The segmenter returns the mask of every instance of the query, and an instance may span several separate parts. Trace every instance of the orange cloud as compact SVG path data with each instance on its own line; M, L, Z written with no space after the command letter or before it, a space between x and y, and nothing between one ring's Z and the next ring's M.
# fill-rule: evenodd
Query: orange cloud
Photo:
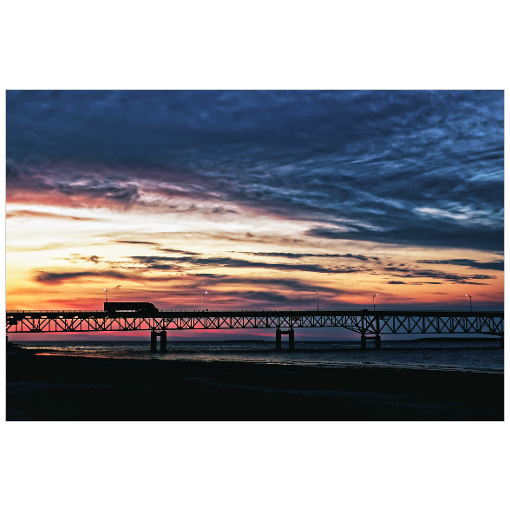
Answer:
M45 212L30 210L18 210L6 213L6 219L22 217L42 218L47 219L61 219L79 221L103 221L97 218L82 217L75 216Z

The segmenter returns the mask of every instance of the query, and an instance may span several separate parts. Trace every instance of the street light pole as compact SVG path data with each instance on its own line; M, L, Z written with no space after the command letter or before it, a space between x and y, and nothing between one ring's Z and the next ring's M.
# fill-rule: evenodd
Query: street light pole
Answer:
M465 296L470 298L470 310L472 313L472 297L470 295L466 294L467 295Z
M106 292L106 302L108 302L108 289L104 288L104 289Z
M377 294L373 296L373 307L375 311L375 297L379 295Z
M317 291L311 291L315 293L316 293L317 297L317 311L319 311L319 295Z
M204 292L202 297L203 297L202 302L203 308L203 312L205 308L204 305L204 297L206 293L207 295L207 291Z

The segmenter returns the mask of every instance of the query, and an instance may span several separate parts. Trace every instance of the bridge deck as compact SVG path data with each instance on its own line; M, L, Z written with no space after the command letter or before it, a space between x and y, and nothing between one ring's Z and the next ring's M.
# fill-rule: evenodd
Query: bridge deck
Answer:
M12 310L6 312L6 333L39 333L62 332L158 330L162 331L176 329L223 329L268 328L285 329L327 327L342 327L363 334L421 334L470 333L489 334L501 336L504 334L504 311L406 310L351 310L242 310L229 311L219 310L187 310L114 312L101 310L32 310L28 311Z

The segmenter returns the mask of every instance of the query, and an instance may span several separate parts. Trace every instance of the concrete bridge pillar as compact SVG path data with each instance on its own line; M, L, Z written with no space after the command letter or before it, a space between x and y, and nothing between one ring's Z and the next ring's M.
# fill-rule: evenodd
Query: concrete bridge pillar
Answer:
M160 351L163 352L167 352L167 332L168 331L164 330L159 333L155 331L151 331L151 350L152 352L156 352L158 351L157 346L157 341L159 336L160 340Z
M381 349L381 344L380 325L380 318L378 315L376 318L375 347L377 349Z
M361 349L366 349L366 337L363 333L361 336Z
M294 330L292 329L283 331L278 328L276 331L276 350L281 350L281 339L282 335L288 335L289 337L289 350L294 350Z

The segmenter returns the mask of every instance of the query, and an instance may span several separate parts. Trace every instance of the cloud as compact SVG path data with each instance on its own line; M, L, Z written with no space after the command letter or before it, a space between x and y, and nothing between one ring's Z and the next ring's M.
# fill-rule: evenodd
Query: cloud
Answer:
M85 278L102 279L116 279L127 280L136 279L136 276L114 271L87 271L65 272L37 271L35 276L35 280L40 283L54 285L61 284L70 280Z
M350 153L362 161L397 161L405 157L415 163L432 142L449 148L448 154L456 155L462 148L463 162L482 163L502 159L502 149L494 137L483 146L470 144L473 135L488 134L493 135L502 131L503 111L503 91L444 91L434 92L412 91L331 91L79 91L7 91L7 135L8 157L18 161L30 154L33 160L53 158L60 160L74 159L88 164L98 162L113 165L144 165L152 167L173 161L180 165L188 163L190 156L197 156L200 163L210 162L213 157L230 164L243 153L245 160L242 168L250 167L256 161L261 164L268 155L281 161L294 154L300 157ZM393 147L388 144L388 138L400 142ZM246 149L256 147L258 151L247 153ZM454 140L458 142L459 148L451 145Z
M379 261L379 257L368 257L363 255L341 254L331 254L297 253L273 252L234 252L234 251L230 253L250 254L249 255L269 257L280 257L294 259L298 259L312 257L335 258L351 258L360 260L365 261L372 260Z
M254 301L264 303L286 303L295 301L295 296L291 297L281 294L273 292L261 291L249 291L228 293L228 298L232 301L236 301L236 296L237 298L241 297L243 301L245 300L250 301Z
M360 269L348 267L327 267L317 264L285 264L257 262L227 257L203 257L190 255L177 257L165 256L135 256L125 257L129 262L111 261L105 260L97 255L85 256L78 254L72 254L64 259L74 263L81 262L87 262L95 264L102 264L110 269L99 272L92 271L66 272L53 272L40 271L35 279L43 284L67 279L80 278L87 276L94 277L99 275L106 278L117 278L139 280L145 276L147 280L155 278L145 273L154 271L163 272L187 273L192 276L194 271L206 268L237 268L277 270L287 272L297 271L327 274L336 274L355 273L360 271ZM197 273L207 278L219 278L219 276L214 276L210 273Z
M173 253L178 253L188 255L200 255L199 253L188 251L175 249L165 248L158 248L158 251Z
M53 165L45 163L39 166L23 165L8 161L7 166L7 177L6 198L8 203L37 204L79 208L87 208L108 206L114 209L128 209L139 200L138 185L120 175L111 175L112 170L101 166L93 168L82 168L74 162Z
M31 210L18 210L14 211L10 211L6 213L6 219L9 219L21 217L51 219L65 220L80 221L102 221L101 219L97 218L82 217L70 215L65 215L46 212L37 211Z
M131 256L131 260L140 264L146 269L159 270L191 270L204 267L217 267L267 269L285 271L299 271L336 274L358 272L360 269L348 267L335 267L331 268L322 266L317 264L280 264L274 263L256 262L240 259L235 259L227 257L195 257L191 256L181 257L153 256Z
M328 227L314 227L305 232L308 236L320 238L341 240L364 241L399 245L462 248L466 248L491 251L503 249L504 233L502 229L468 228L461 226L443 226L437 221L434 226L422 221L418 222L409 221L409 223L398 228L391 227L384 231L375 231L364 228L360 228L354 231L347 232Z
M184 215L218 216L224 222L241 215L264 216L307 222L309 237L421 246L455 247L491 251L503 251L504 91L40 91L7 91L7 201L18 203L37 203L83 207L109 207L123 210L135 207L148 211L171 211Z
M270 288L277 291L288 291L309 294L311 298L315 298L315 294L311 294L314 290L323 295L333 296L342 295L352 295L358 293L347 289L335 288L327 287L316 282L312 283L291 277L288 272L280 277L274 278L261 276L243 275L231 275L216 274L213 281L205 280L203 282L207 289L215 289L213 288L228 289L225 294L229 294L231 288L237 286L253 288ZM203 275L196 273L190 275L198 279ZM188 286L187 280L183 278L183 285Z
M143 241L129 240L117 240L116 243L133 244L153 245L159 246L159 243Z
M84 179L78 182L55 182L54 184L60 193L75 196L84 196L92 199L99 198L121 203L128 206L134 202L139 198L137 185L129 182L127 183L117 179L106 179L94 178L92 179ZM47 181L47 186L51 186L50 181Z
M73 263L86 262L97 264L102 263L102 257L95 255L88 256L84 256L78 253L73 253L66 257L59 257L54 259L57 260L65 260Z
M215 274L205 273L194 273L194 274L190 276L198 277L202 277L214 279L222 279L226 278L226 275Z
M168 276L148 276L130 267L129 271L109 269L89 271L85 270L77 271L61 271L35 270L33 273L33 279L38 283L50 285L59 285L74 280L79 280L83 279L90 280L100 280L105 282L109 280L119 280L142 283L142 284L161 283L168 283Z
M66 242L53 242L38 246L22 246L6 245L6 253L13 252L32 252L39 251L52 250L70 247L70 244Z
M161 247L161 243L145 241L129 240L117 240L113 242L125 244L138 244L150 246L154 246L156 250L163 252L174 253L189 255L200 255L200 253L183 250L168 248Z
M495 270L500 271L504 271L504 260L497 260L490 262L480 262L470 259L451 259L447 260L420 260L416 263L433 264L448 264L462 266L472 267L478 269Z
M473 282L473 280L485 280L496 279L495 276L479 274L471 275L461 275L442 272L444 271L438 271L418 269L412 269L396 267L386 267L385 270L395 276L403 278L426 278L439 279L456 283L469 284L483 285L483 283L477 282Z

